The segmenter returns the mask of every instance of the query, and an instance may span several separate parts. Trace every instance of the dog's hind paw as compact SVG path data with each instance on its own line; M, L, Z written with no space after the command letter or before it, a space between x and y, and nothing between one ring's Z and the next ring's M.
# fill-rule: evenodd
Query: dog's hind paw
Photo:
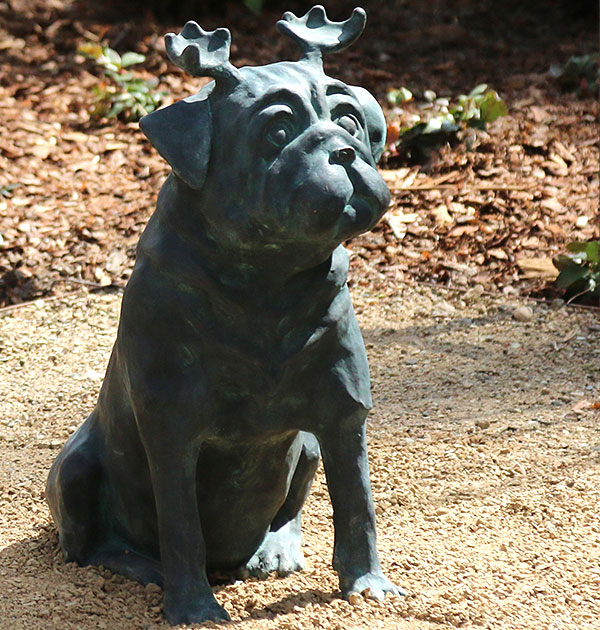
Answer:
M265 580L272 572L276 572L281 578L294 572L303 570L305 565L304 558L301 548L300 534L296 532L294 527L288 524L274 532L268 532L262 544L249 561L241 572L243 576L257 577Z

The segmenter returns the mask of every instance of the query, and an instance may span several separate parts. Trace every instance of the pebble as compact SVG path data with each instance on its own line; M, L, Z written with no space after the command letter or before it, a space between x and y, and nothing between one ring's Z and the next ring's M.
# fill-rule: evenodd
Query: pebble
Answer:
M490 422L488 419L480 418L482 419L477 419L475 422L476 426L481 429L486 429L490 427Z
M528 306L523 305L516 308L513 312L513 318L520 322L530 322L534 319L534 314L532 308Z
M435 317L443 317L450 316L454 314L456 310L454 306L445 300L442 300L435 304L434 308L431 314Z
M146 594L150 595L157 594L162 594L162 588L158 585L154 583L149 583L145 585L144 589Z
M474 302L482 296L484 292L484 287L481 285L476 285L465 292L463 296L463 300L467 303Z

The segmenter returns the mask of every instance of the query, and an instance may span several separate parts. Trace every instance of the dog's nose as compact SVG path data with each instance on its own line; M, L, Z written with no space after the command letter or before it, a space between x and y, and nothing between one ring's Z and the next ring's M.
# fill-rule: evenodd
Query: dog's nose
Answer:
M334 162L340 164L349 163L354 160L356 155L355 150L351 147L347 146L342 148L336 149L332 151L332 158Z

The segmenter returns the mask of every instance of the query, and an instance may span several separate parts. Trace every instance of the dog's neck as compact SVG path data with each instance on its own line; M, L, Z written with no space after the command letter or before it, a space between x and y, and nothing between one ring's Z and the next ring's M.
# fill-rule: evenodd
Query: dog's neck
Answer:
M278 308L305 299L317 290L324 301L332 300L346 284L348 268L348 256L343 246L320 250L312 244L269 245L245 248L236 243L228 248L226 235L213 233L207 221L198 212L189 212L177 182L167 180L159 197L156 210L138 244L138 258L153 264L160 274L173 276L173 281L193 287L209 284L223 292L242 299L247 298Z

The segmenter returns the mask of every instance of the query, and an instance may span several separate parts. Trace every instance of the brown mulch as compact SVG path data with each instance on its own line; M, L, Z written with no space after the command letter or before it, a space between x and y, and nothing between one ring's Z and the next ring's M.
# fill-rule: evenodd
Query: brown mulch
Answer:
M598 45L594 8L579 2L531 2L524 8L519 1L463 0L424 3L408 0L401 2L368 2L369 22L365 35L353 48L327 61L330 74L371 89L383 103L388 89L406 85L418 96L428 89L453 98L484 81L501 93L511 114L498 120L467 149L465 143L443 149L426 164L415 166L388 163L384 174L394 194L388 215L373 232L351 242L353 282L383 285L408 280L427 280L460 287L476 285L509 293L535 293L552 280L551 258L573 240L599 239L598 99L562 92L546 72L552 62L564 64L570 56L594 52ZM9 0L0 5L0 306L66 292L85 282L94 286L124 286L134 261L136 243L155 204L156 194L169 170L133 123L91 120L92 88L100 82L98 68L75 52L86 40L105 43L120 51L135 50L148 56L139 73L147 78L156 75L173 100L197 91L200 82L185 76L165 59L162 35L183 25L157 21L147 9L143 15L117 13L118 3L70 2L66 0ZM225 24L233 31L232 59L238 65L265 63L295 55L291 46L275 33L274 24L282 12L266 8L258 18L239 5L230 3L222 13L194 15L208 30ZM340 1L328 3L329 14L337 20L349 13L350 4ZM285 7L303 13L306 4L291 1Z

